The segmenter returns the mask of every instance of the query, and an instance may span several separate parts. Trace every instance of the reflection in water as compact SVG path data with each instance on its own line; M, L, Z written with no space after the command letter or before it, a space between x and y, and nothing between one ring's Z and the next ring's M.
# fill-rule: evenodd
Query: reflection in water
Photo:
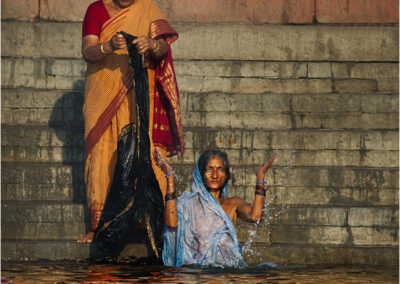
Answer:
M151 283L230 283L234 282L243 283L359 283L398 283L398 270L394 267L329 267L279 266L275 269L258 268L238 269L218 269L210 268L204 269L188 267L180 268L174 268L159 266L149 266L125 263L119 263L97 264L84 261L74 262L63 261L65 262L27 262L23 263L7 262L2 262L2 273L1 278L2 282L19 283L36 283L40 282L53 283L75 283L79 282L92 283L103 283L107 282L120 283L132 282Z

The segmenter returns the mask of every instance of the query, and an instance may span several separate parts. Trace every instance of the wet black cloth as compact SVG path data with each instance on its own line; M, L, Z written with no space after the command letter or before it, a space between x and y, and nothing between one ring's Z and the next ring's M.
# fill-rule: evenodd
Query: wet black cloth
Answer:
M149 130L149 93L147 67L143 62L142 55L138 54L132 42L136 37L126 33L120 32L126 38L129 55L129 65L134 69L137 120L137 124L129 124L123 128L118 143L118 158L113 179L90 250L92 258L115 257L120 253L126 244L133 227L142 221L147 225L149 241L156 256L161 257L163 238L163 214L164 206L162 194L157 180L153 170L151 160Z

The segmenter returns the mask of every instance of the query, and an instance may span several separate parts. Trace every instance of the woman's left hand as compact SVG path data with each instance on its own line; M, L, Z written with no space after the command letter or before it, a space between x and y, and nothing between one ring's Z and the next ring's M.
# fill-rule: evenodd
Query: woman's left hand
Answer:
M137 52L140 54L143 54L147 52L152 50L154 46L155 45L154 40L144 36L142 36L140 37L131 42L136 45Z

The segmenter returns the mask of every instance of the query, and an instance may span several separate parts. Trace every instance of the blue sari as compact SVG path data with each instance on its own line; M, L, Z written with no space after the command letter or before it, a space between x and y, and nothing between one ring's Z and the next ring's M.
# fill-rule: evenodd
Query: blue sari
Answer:
M178 225L176 228L170 228L165 225L163 254L162 254L164 265L169 266L196 265L204 266L235 267L245 267L247 266L243 259L235 228L233 222L220 205L208 191L204 185L199 170L197 160L193 175L194 181L190 191L186 191L177 199ZM224 190L225 197L228 192L228 184Z

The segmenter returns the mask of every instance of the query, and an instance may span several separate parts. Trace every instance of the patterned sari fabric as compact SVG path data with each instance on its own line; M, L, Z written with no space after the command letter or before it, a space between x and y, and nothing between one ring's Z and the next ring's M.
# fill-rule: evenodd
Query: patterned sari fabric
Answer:
M237 267L245 267L247 266L242 257L241 250L237 237L235 228L231 219L204 186L198 167L198 160L192 176L194 180L190 191L186 191L179 197L177 202L178 216L178 228L173 228L165 227L164 237L163 260L166 266L197 265L202 266ZM223 194L227 196L227 184Z
M85 84L85 102L83 111L85 123L85 148L86 152L85 179L87 190L88 205L91 212L91 225L92 231L96 229L113 176L117 160L117 149L118 139L124 126L136 122L136 110L134 80L134 72L129 66L129 57L127 49L121 49L107 56L104 60L93 63L88 63ZM149 125L148 129L151 141L151 148L155 145L162 147L164 156L168 153L174 154L184 149L179 103L179 96L169 48L167 57L159 62L149 62L147 70L148 75L149 115ZM169 45L177 38L177 33L168 23L159 8L150 0L136 0L133 4L105 22L101 30L99 41L102 43L107 41L117 32L123 31L136 36L147 36L153 38L164 37ZM166 184L164 176L152 160L153 167L156 175L160 182L161 191L165 192ZM164 77L171 80L165 82ZM154 132L155 124L158 130Z

